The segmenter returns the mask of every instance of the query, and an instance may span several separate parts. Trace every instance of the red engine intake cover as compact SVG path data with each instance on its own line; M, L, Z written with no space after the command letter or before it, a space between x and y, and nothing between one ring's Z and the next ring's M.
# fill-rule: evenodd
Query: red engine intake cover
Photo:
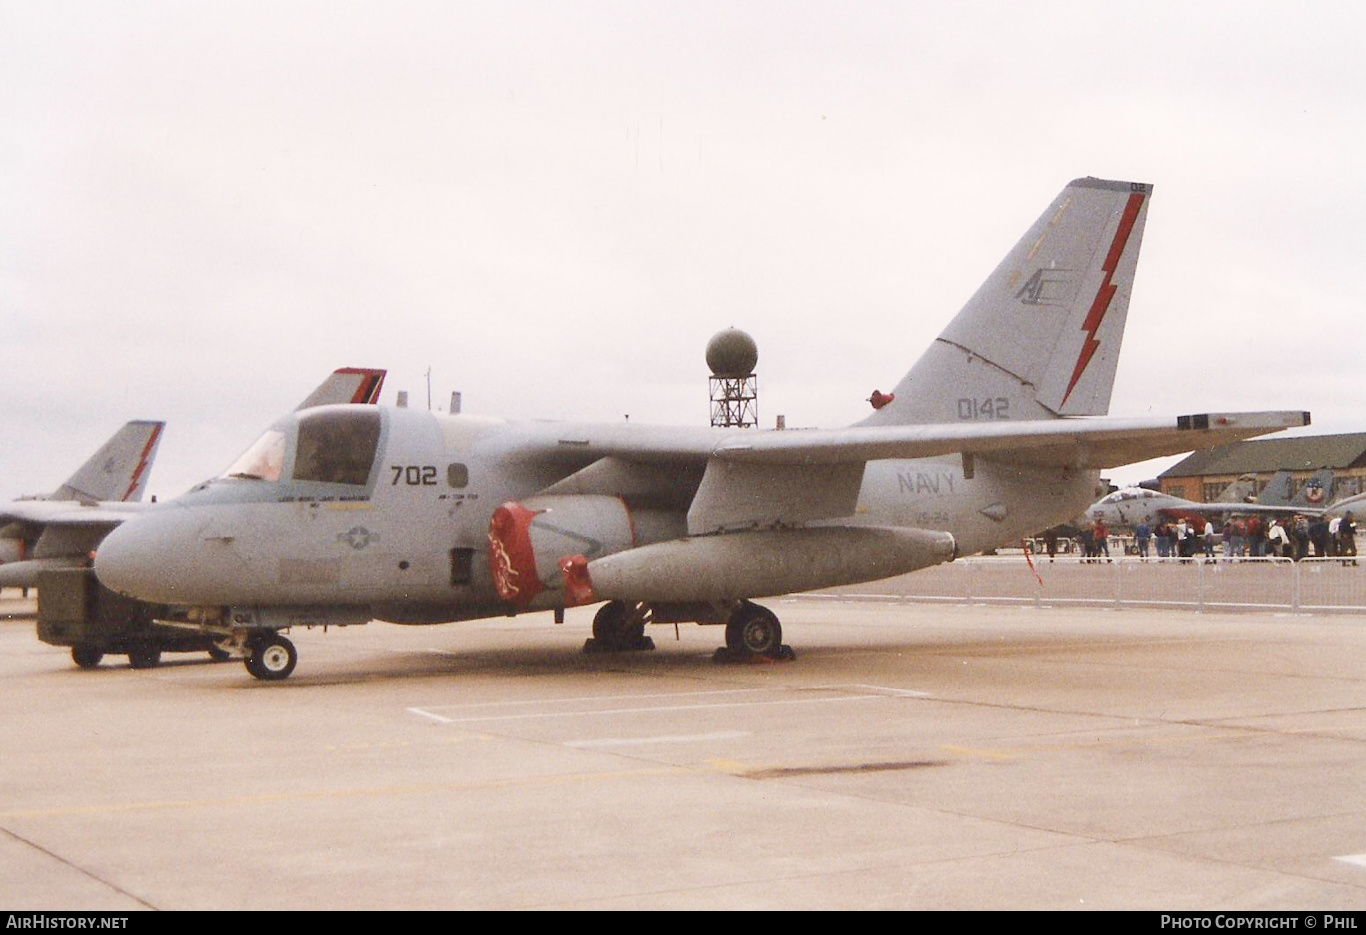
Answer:
M530 525L538 513L515 502L509 502L498 507L492 515L488 534L490 568L498 594L504 601L519 606L527 606L545 587L536 574L534 551L530 536Z

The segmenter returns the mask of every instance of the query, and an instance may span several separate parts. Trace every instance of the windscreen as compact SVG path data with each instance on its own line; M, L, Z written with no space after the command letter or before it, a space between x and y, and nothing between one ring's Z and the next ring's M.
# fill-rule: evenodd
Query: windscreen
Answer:
M267 431L222 473L222 477L275 482L280 480L285 457L286 440L283 432L273 429Z
M299 420L297 451L293 472L293 480L355 485L367 484L376 455L380 432L380 414L373 409L326 409L303 415Z

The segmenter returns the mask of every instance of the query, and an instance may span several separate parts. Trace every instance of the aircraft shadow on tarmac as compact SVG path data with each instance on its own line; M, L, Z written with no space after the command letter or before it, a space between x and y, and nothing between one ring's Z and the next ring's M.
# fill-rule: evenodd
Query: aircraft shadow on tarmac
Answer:
M911 633L855 645L841 643L801 645L796 662L780 662L762 656L743 662L717 662L710 642L674 641L667 628L661 628L656 650L630 653L583 653L579 647L560 643L541 646L520 645L495 648L386 648L369 643L363 646L345 646L332 642L342 652L325 661L319 660L284 683L264 683L248 678L230 681L230 687L273 690L425 679L510 678L556 679L598 674L607 685L611 676L670 675L689 677L729 674L743 679L788 671L816 674L833 669L847 670L858 666L857 659L871 655L900 657L906 675L941 669L949 658L956 667L963 658L996 659L1055 653L1071 654L1114 651L1114 639L1093 634L1018 634L1005 644L998 638L956 640L930 639ZM216 661L197 653L162 657L160 665L146 672L222 667L232 676L241 675L239 659ZM121 657L111 657L95 670L70 669L82 677L131 669Z

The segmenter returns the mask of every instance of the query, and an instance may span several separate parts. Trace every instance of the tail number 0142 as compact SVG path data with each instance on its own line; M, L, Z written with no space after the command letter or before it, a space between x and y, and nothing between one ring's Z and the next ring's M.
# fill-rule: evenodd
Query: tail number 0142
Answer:
M1009 399L1005 397L981 398L961 398L957 400L958 419L963 420L1009 420Z

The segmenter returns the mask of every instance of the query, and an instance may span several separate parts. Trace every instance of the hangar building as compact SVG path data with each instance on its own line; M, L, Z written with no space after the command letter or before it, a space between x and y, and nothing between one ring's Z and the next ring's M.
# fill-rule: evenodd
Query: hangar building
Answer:
M1188 499L1207 502L1216 499L1226 486L1244 475L1255 475L1259 492L1277 471L1291 470L1296 483L1296 493L1317 470L1329 468L1336 472L1329 502L1366 491L1366 433L1344 434L1266 439L1240 442L1194 453L1158 476L1159 488L1163 492Z

